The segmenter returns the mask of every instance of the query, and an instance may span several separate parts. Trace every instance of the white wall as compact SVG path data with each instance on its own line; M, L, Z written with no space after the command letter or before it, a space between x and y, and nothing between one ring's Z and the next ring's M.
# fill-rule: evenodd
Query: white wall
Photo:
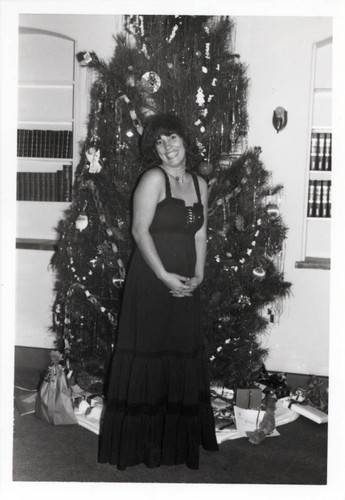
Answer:
M241 61L248 65L247 73L250 79L250 90L248 103L249 121L249 146L259 146L263 149L261 157L267 169L273 173L273 183L283 183L285 188L280 210L289 229L285 255L285 278L293 283L292 296L283 303L283 313L278 324L274 325L263 341L270 349L267 369L300 373L328 374L329 304L329 289L330 271L323 270L295 268L295 262L301 260L302 250L305 184L308 165L308 154L309 98L311 79L312 44L332 35L332 22L330 18L320 17L236 17L236 50L241 56ZM272 113L277 106L283 106L288 112L288 126L277 135L272 125Z
M292 296L283 303L283 315L262 340L271 349L266 368L273 370L328 375L329 293L329 270L295 269L295 262L301 259L305 185L308 150L308 116L312 44L331 35L331 20L327 18L237 17L236 51L240 53L242 62L248 64L248 75L251 81L248 104L249 118L249 146L261 146L263 151L261 157L267 169L273 172L273 183L283 183L285 187L281 210L289 229L285 255L285 278L293 283ZM113 35L121 24L121 18L117 16L59 15L26 15L20 17L20 25L59 32L78 41L78 50L93 50L102 58L107 59L112 56L114 47ZM35 275L35 303L41 305L40 319L46 326L52 294L47 294L47 276L43 276L46 269L48 252L36 251L33 259L29 251L21 250L30 271L21 267L21 273ZM78 119L80 124L77 133L82 137L87 120L89 83L86 69L78 68ZM27 331L17 331L16 344L50 348L50 336L38 331L39 324L31 325L27 322ZM289 122L285 130L277 134L272 125L272 112L278 106L284 106L288 111ZM27 296L25 290L20 292L22 297Z

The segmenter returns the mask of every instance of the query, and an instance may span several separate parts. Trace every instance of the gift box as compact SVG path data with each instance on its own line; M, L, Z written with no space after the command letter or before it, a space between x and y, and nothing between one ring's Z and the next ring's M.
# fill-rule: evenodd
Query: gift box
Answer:
M27 394L23 394L15 396L15 399L14 399L16 407L20 414L22 416L30 414L35 413L35 408L37 396L37 391L28 391L31 393Z
M89 403L86 399L81 401L77 407L76 406L74 410L78 425L83 427L98 435L99 435L100 431L101 419L102 419L104 406L103 405L103 399L98 396L91 398Z
M262 388L251 388L249 389L237 389L236 398L236 406L240 408L247 409L252 409L259 408L262 402Z
M280 400L283 405L284 406L301 415L319 424L328 422L328 415L325 413L307 404L302 404L295 402L288 397Z
M212 383L210 387L211 391L211 396L214 397L220 397L224 399L229 401L233 400L234 396L234 390L226 387L225 385L221 384Z

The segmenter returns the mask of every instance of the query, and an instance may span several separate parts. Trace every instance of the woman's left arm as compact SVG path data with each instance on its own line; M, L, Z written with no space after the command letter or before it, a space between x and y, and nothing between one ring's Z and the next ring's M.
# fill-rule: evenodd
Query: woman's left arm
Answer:
M203 282L204 276L204 271L206 258L207 248L207 226L208 204L208 192L207 185L206 181L202 178L198 177L199 184L202 203L203 203L204 215L204 221L202 226L196 234L195 236L196 256L196 263L195 267L194 276L189 280L184 283L193 290Z

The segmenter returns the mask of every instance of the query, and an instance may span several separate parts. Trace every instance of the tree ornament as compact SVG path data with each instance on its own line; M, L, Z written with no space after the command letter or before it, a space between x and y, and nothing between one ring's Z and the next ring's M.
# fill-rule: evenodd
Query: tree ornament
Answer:
M251 305L251 301L249 297L244 295L240 295L240 297L238 299L238 304L242 307L249 306Z
M149 71L144 74L141 78L141 85L143 89L147 92L151 94L157 92L159 89L161 85L161 80L159 76L156 72L152 71Z
M200 50L196 50L195 55L198 59L199 58L203 55L202 54Z
M237 230L239 231L243 231L244 229L244 219L243 215L239 214L236 217L235 225Z
M134 75L130 75L127 79L126 82L127 86L132 87L136 86L135 85L135 79Z
M206 176L210 175L213 171L213 164L208 161L203 161L199 164L198 169L199 173L204 176Z
M275 204L268 204L266 207L266 212L271 220L272 220L278 217L279 213L279 207Z
M116 102L119 102L120 100L124 100L127 105L129 109L129 113L133 124L139 134L141 135L143 131L143 127L140 121L137 117L137 116L136 112L130 100L126 94L124 94L117 98Z
M205 45L205 55L206 59L210 59L210 44L208 41Z
M124 282L124 279L123 278L119 278L113 277L112 279L113 285L117 288L121 288Z
M175 36L176 34L177 28L178 30L178 26L179 25L175 24L172 30L170 37L166 39L168 43L172 43L171 42Z
M142 114L146 117L157 114L156 113L156 105L155 100L151 97L149 97L145 99L144 100L145 107L144 105L140 110Z
M205 99L203 90L200 86L197 91L196 101L195 101L201 108L205 103Z
M80 64L85 66L89 64L93 61L92 56L90 52L84 52L82 51L77 54L77 59L80 63Z
M255 268L254 268L252 272L253 276L257 279L262 280L264 279L266 275L266 271L261 267L260 266Z
M229 153L222 153L219 160L218 161L218 165L221 170L226 170L231 167L232 163L232 159Z
M99 173L101 171L102 167L101 163L100 162L100 150L93 147L92 147L86 152L86 156L89 163L89 172L93 174L95 173Z
M247 158L244 163L244 165L243 165L245 170L248 176L249 175L252 173L252 165L251 167L252 160L248 158Z
M83 213L80 213L75 223L76 228L81 232L82 231L88 226L88 218L86 214L82 212Z

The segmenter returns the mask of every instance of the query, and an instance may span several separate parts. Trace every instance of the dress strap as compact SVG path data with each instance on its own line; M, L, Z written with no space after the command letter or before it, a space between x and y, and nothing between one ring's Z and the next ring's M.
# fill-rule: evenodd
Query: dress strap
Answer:
M171 198L171 193L170 184L168 176L162 167L158 167L163 173L165 177L166 185L166 198Z
M197 176L193 173L191 173L193 180L194 184L198 199L198 201L201 205L201 197L199 184Z

